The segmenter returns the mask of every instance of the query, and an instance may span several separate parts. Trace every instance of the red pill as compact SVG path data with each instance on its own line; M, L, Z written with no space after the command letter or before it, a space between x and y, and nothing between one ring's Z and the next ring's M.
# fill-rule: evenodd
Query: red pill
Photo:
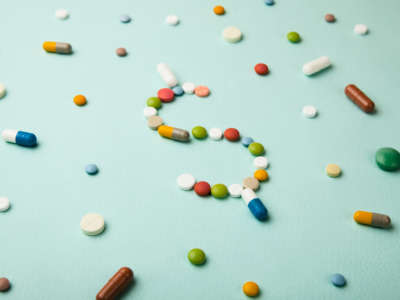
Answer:
M349 99L353 101L356 105L366 113L370 113L374 111L375 104L374 103L370 98L361 91L358 87L353 84L350 84L345 87L345 93Z
M175 96L174 93L171 89L167 88L161 88L157 93L158 98L163 102L169 102L173 101Z
M256 64L254 68L255 72L259 75L265 75L269 73L269 69L267 65L263 63L260 63Z
M199 181L201 182L197 182L194 187L194 190L198 195L203 197L206 196L210 195L211 189L211 188L210 184L204 181Z
M133 276L134 278L133 272L130 268L126 267L122 267L104 286L99 292L96 296L96 300L115 300L117 296L119 296L129 285L133 280Z
M229 128L224 131L224 136L227 140L232 141L238 141L240 138L240 134L238 130L234 128Z

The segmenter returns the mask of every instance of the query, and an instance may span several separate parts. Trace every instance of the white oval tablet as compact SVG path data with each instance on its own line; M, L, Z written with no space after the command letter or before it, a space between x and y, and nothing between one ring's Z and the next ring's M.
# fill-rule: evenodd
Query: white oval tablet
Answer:
M227 42L234 43L239 42L242 38L242 34L240 30L237 27L232 26L225 28L223 31L223 37Z
M8 198L6 197L0 197L0 212L3 212L8 210L10 206L10 203Z
M69 16L69 14L67 10L65 9L59 9L57 10L56 10L55 14L56 18L61 19L63 20L68 18Z
M317 110L314 106L308 105L306 106L304 106L302 110L303 115L308 118L314 118L317 114Z
M190 82L185 82L184 84L183 82L182 89L183 89L185 93L189 94L193 94L195 89L195 84Z
M241 197L242 189L243 191L243 186L240 184L233 184L228 187L229 194L231 195L231 196L236 198Z
M327 68L331 65L331 63L330 59L326 56L323 56L316 59L305 64L304 64L302 69L304 74L307 75L311 75L319 72Z
M175 15L170 15L166 17L166 22L168 25L172 25L173 26L178 24L179 22L179 18Z
M88 213L82 217L80 224L80 226L83 232L88 235L97 235L103 232L105 225L104 219L101 215L94 213Z
M6 93L6 89L4 85L1 83L0 84L0 99L4 97Z
M262 156L259 156L255 158L253 162L254 166L259 169L263 169L267 168L268 164L268 162L267 158Z
M181 189L186 190L191 190L195 184L196 182L196 181L193 175L189 174L183 174L179 176L178 175L177 182L178 185Z
M209 137L214 140L220 140L222 138L223 134L222 130L218 128L211 128L209 131Z
M364 24L356 24L354 28L354 33L361 35L365 35L368 31L368 27Z
M156 116L157 114L157 110L153 107L145 107L143 112L145 117L148 118L150 118L152 116Z

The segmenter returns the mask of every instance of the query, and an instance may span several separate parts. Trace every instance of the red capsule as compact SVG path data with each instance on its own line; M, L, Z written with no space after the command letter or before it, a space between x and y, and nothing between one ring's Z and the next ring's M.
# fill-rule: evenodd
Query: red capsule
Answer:
M361 91L358 87L353 84L350 84L346 86L344 91L348 98L352 100L357 106L365 112L370 113L374 111L374 109L375 105L373 101Z

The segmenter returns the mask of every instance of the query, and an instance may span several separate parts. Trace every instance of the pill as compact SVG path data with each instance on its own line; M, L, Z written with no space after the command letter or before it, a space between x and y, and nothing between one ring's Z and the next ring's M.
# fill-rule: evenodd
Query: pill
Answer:
M126 56L127 54L127 52L125 48L121 47L119 48L117 48L116 51L117 56L122 57Z
M219 5L218 5L214 7L213 10L216 15L223 15L225 14L225 10L223 6Z
M373 213L364 211L356 211L353 216L354 219L357 223L367 225L374 226L372 227L386 228L390 227L391 221L390 217L386 215L377 213Z
M377 164L379 168L385 171L395 171L399 169L400 169L400 153L396 149L388 147L384 147L386 148L381 148L376 152L375 159Z
M256 155L254 156L259 156L265 153L265 149L263 145L261 143L253 142L248 147L249 150L251 154Z
M249 281L247 282L245 282L242 287L243 293L247 296L251 297L255 297L258 296L259 292L259 288L257 284L255 282Z
M354 33L361 35L363 35L367 34L368 30L368 27L364 24L356 24L354 28Z
M326 167L326 174L330 177L337 177L341 175L341 169L338 165L334 164L328 164Z
M211 128L209 131L209 135L212 140L220 140L222 138L223 134L222 130L219 128Z
M184 174L179 175L176 181L177 181L177 185L183 190L191 190L194 186L196 182L196 181L193 175L186 173Z
M310 105L306 105L308 106L304 106L302 110L303 115L307 118L314 118L317 114L317 110L314 106Z
M169 87L173 87L177 85L178 83L178 82L175 76L167 64L163 63L159 63L157 66L157 70L160 75L162 79Z
M268 167L268 162L267 158L266 158L262 156L259 156L255 158L253 162L254 166L259 169L264 169Z
M184 93L184 89L183 91L182 87L178 86L176 86L172 88L172 90L176 96L182 96Z
M174 26L178 24L179 22L179 18L175 15L170 15L166 17L166 20L165 20L168 25L170 25Z
M197 126L192 129L192 135L197 139L203 139L207 137L207 130L203 127L201 126Z
M158 132L160 135L160 136L178 141L185 142L189 141L190 137L190 136L189 132L183 129L176 128L164 125L163 125L158 128Z
M8 210L10 206L10 202L8 198L6 197L0 197L0 212L3 212Z
M196 87L194 91L195 95L199 97L206 97L208 96L210 92L208 87L206 86L196 86Z
M302 69L304 74L307 75L312 75L321 71L327 68L331 65L330 59L326 56L323 56L304 64Z
M301 39L299 34L296 32L290 32L287 34L287 38L290 42L295 43L301 42L300 41Z
M155 116L157 115L157 111L154 107L148 106L149 107L145 107L143 112L145 117L148 118L153 117L151 116Z
M2 131L2 136L3 138L6 142L18 144L18 145L28 147L33 147L37 145L37 139L35 135L35 134L27 132L15 130L13 129L6 129Z
M103 287L96 296L96 300L115 300L117 296L121 294L130 284L133 281L134 277L133 271L127 267L123 267L117 271L113 276Z
M249 188L255 191L259 188L259 182L256 178L252 177L248 177L244 179L242 184L244 187L245 188Z
M265 75L269 73L269 69L267 65L263 63L260 63L256 64L254 68L255 72L259 75Z
M0 292L3 292L7 291L10 287L10 283L8 279L4 277L3 277L1 278L0 279Z
M83 95L77 95L73 98L73 102L78 106L84 106L87 102L87 100L85 96Z
M156 116L156 115L148 118L148 127L154 130L156 130L163 124L163 120L160 116Z
M375 107L375 103L357 87L357 86L353 84L350 84L346 86L344 91L345 91L346 96L361 109L365 112L369 113L373 112Z
M149 99L148 97L146 104L147 102L147 106L152 107L156 108L154 109L159 109L162 105L161 100L157 97L150 97Z
M127 23L131 22L131 17L129 15L123 14L125 15L121 15L120 18L120 22L125 23Z
M325 21L329 23L335 22L336 20L335 16L332 14L329 13L325 15Z
M241 193L243 189L243 186L240 184L233 184L228 187L228 191L230 195L231 196L235 198L241 197Z
M343 287L346 283L346 281L345 277L341 274L337 273L338 274L333 274L331 277L331 283L335 286L339 287Z
M244 147L248 147L250 144L254 142L254 140L250 137L243 137L242 140L242 144Z
M96 213L88 213L82 217L80 224L80 226L83 232L88 235L97 235L103 232L105 227L105 225L104 218L100 215Z
M167 88L161 88L157 93L157 97L163 102L167 103L173 101L175 97L174 93L171 89Z
M69 14L67 10L65 9L58 9L57 11L56 9L55 15L57 19L65 20L66 19L69 17Z
M193 94L195 89L195 84L190 82L186 82L184 83L183 83L182 87L185 93L189 94Z
M85 172L89 175L93 175L97 174L99 170L98 169L97 165L95 164L87 164L85 168Z
M234 142L239 140L240 139L240 135L239 131L235 128L229 128L224 131L224 137L228 140Z
M71 54L72 52L72 48L70 44L69 43L61 42L47 41L43 43L43 49L48 52L63 54Z
M200 265L204 264L206 260L206 256L203 250L198 248L194 248L189 251L187 256L190 262L195 265Z
M266 181L267 180L269 176L267 172L263 169L259 169L254 172L254 178L255 178L260 182Z
M203 197L206 196L210 195L211 191L211 187L209 183L204 181L199 181L201 182L197 182L194 187L194 190L196 194Z
M275 2L274 0L265 0L264 3L269 6L273 5Z
M4 97L6 94L6 86L5 88L4 84L0 83L0 99Z
M212 196L218 199L220 199L224 198L228 195L228 191L227 187L223 184L216 184L212 186L211 191Z
M224 29L222 34L225 41L232 43L234 43L239 42L242 38L242 34L240 30L237 27L231 26Z
M250 211L253 215L255 217L260 221L264 221L266 220L268 216L268 212L264 205L252 189L246 188L242 191L241 195L243 199L247 205Z

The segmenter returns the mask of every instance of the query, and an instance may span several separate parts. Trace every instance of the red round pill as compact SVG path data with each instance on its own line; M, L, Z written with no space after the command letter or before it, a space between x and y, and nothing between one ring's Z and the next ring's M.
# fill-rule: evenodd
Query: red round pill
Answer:
M175 96L174 93L171 89L167 88L161 88L157 93L158 98L163 102L169 102L173 101Z
M259 63L255 65L254 69L257 74L261 75L265 75L269 73L269 69L267 65L263 63Z
M199 181L201 182L197 182L194 187L194 190L198 195L203 197L206 196L210 195L211 189L211 188L210 184L204 181Z
M227 140L232 141L238 141L240 138L240 134L238 130L234 128L229 128L224 131L224 136Z

